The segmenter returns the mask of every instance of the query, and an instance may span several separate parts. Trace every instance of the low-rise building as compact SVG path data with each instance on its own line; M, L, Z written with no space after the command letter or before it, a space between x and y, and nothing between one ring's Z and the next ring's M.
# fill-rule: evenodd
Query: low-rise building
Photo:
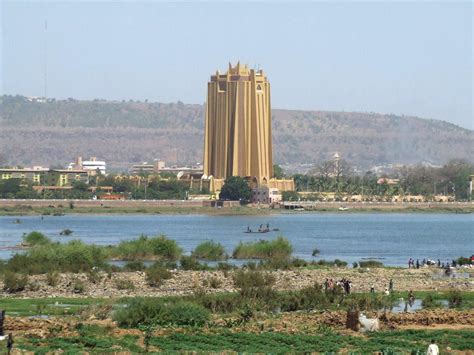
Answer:
M0 180L15 179L22 179L30 181L36 185L40 185L44 183L46 179L46 176L50 169L36 166L32 168L8 168L0 169Z
M88 184L89 182L89 172L85 170L81 169L52 169L47 172L46 178L46 185L53 186L69 186L75 181L79 181Z
M130 169L130 173L134 175L143 174L156 174L160 173L161 170L165 168L165 162L161 160L154 160L154 162L152 163L145 162L138 164L133 165Z

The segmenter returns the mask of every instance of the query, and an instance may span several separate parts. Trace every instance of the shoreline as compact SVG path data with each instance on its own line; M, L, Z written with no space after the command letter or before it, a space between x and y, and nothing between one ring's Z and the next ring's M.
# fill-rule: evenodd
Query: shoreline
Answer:
M87 200L4 200L0 200L0 216L50 215L77 214L103 214L107 215L118 214L175 214L190 215L194 214L213 215L254 215L287 214L336 213L344 214L361 213L442 213L465 214L474 213L474 202L448 202L443 203L407 202L403 203L397 202L319 202L311 205L303 211L299 211L277 207L273 208L248 205L244 206L207 207L204 201L192 200L187 201L181 200L137 200L115 201ZM342 206L346 210L339 210Z
M16 293L10 293L3 291L3 281L0 281L0 294L2 298L41 298L45 297L90 298L151 297L183 296L190 295L201 290L210 293L231 293L237 291L232 280L233 271L226 272L217 270L207 271L173 270L171 279L164 280L163 286L157 287L150 286L147 282L145 272L139 271L129 272L125 271L108 274L100 271L100 282L90 280L87 273L60 273L57 286L48 286L46 274L30 275L28 283L35 286ZM370 268L356 269L334 267L330 268L304 269L263 271L264 273L272 275L276 278L275 290L282 291L298 290L318 282L321 286L326 278L337 280L344 278L353 281L353 293L370 293L370 287L374 286L377 293L381 293L388 286L389 280L393 279L395 291L406 292L411 289L417 292L423 291L438 292L454 289L464 292L474 292L474 285L471 278L433 278L433 269ZM135 287L128 289L117 289L116 280L130 281ZM84 286L84 291L80 293L75 292L72 286L73 282L79 280ZM219 279L218 286L213 288L209 283L209 279Z

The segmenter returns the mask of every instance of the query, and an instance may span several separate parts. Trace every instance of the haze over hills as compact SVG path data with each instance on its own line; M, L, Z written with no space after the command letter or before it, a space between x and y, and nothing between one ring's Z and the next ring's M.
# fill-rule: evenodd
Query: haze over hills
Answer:
M2 96L1 100L0 121L0 164L42 165L47 166L68 163L77 155L98 157L105 160L111 169L127 169L131 164L158 158L165 160L168 165L202 162L203 146L204 106L179 103L120 102L99 100L87 101L70 100L40 102L21 96ZM302 164L314 164L329 159L336 151L353 165L364 168L376 165L430 163L438 166L452 159L463 159L473 161L474 132L446 122L421 118L370 113L285 110L273 109L272 113L274 162L293 167Z

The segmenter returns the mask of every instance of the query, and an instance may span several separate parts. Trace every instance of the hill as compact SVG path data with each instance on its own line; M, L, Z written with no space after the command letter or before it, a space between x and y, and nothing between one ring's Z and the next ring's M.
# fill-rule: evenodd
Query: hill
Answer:
M21 96L2 96L0 104L0 164L45 165L65 164L78 155L98 157L107 161L110 168L125 169L133 163L159 158L171 165L202 162L204 115L203 106L178 103L119 102L98 100L82 101L72 99L41 102ZM360 167L390 164L412 164L422 162L434 164L442 164L450 159L461 158L473 161L474 132L446 122L422 118L369 113L307 111L273 109L273 132L274 162L284 165L314 164L330 158L337 150L347 161Z

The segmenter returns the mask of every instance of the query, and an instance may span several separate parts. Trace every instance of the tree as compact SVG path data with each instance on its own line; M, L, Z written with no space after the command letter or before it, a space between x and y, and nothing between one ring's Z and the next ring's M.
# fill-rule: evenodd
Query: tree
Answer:
M247 182L244 178L237 176L231 176L226 179L224 184L219 195L221 200L239 200L243 202L249 201L251 199L252 193L250 188Z
M274 164L273 167L273 177L277 179L281 179L284 178L284 173L283 169L277 164Z

